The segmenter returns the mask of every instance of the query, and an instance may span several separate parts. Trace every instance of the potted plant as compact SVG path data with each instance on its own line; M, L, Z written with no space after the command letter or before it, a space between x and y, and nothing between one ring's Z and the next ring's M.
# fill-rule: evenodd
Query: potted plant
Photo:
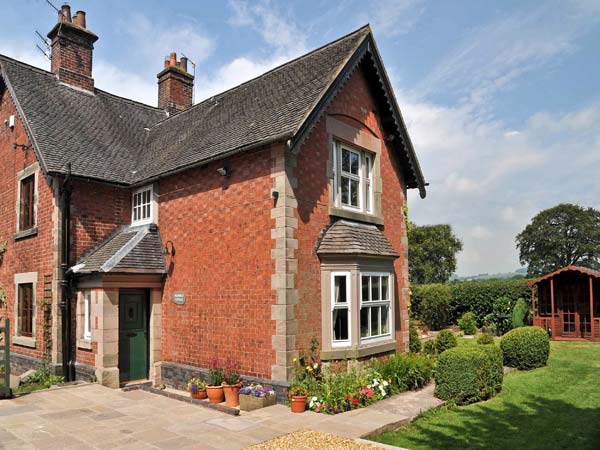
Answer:
M291 407L291 411L294 413L303 413L306 408L306 402L308 393L305 387L300 385L296 385L291 387L289 391L289 395Z
M250 411L268 406L275 405L277 401L275 391L269 386L263 386L259 384L251 384L248 386L242 387L239 392L239 397L240 409L244 411Z
M237 372L237 368L236 364L228 360L226 366L224 373L224 380L222 384L224 392L226 405L233 407L239 406L239 391L241 387L241 383L239 374Z
M207 397L206 386L205 382L197 378L193 378L187 383L187 388L190 393L191 397L195 399L206 399Z
M210 361L209 374L209 383L207 387L207 395L211 403L220 403L224 401L224 393L222 384L224 379L223 374L223 370L219 367L219 363L217 357L212 357Z

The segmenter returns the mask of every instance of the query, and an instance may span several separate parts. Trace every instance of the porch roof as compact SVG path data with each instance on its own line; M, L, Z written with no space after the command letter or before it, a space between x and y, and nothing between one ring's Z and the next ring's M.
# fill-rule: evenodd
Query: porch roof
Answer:
M579 272L579 273L591 276L595 278L600 278L600 272L596 271L592 269L581 267L573 265L569 265L553 272L547 274L539 278L532 280L528 282L528 286L532 287L537 284L541 282L551 278L559 274L567 272Z

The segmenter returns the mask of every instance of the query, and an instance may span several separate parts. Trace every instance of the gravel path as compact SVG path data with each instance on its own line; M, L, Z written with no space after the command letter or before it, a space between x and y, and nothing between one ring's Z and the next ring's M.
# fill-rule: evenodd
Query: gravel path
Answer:
M353 440L318 431L308 430L304 430L284 435L277 438L248 448L252 450L326 450L333 449L356 450L374 450L380 448L373 445L357 442Z

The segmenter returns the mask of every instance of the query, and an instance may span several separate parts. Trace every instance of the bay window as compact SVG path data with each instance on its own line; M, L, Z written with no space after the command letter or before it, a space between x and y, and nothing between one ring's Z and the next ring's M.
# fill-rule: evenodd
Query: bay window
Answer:
M331 290L332 294L331 304L332 318L332 346L346 345L350 343L350 325L351 321L350 314L350 274L346 272L332 272L332 286Z
M382 273L363 273L361 276L361 298L360 321L360 333L361 339L366 339L386 336L390 335L391 287L390 278L390 274Z

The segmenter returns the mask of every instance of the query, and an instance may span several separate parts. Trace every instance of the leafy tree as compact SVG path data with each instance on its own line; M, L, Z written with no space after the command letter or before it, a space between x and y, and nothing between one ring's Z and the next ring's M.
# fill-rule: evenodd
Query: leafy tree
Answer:
M423 284L428 283L442 283L447 282L452 274L456 269L456 254L462 250L462 243L453 233L450 225L445 224L418 226L408 221L409 269L409 275L411 283Z
M570 264L583 266L594 269L600 269L600 211L571 204L560 204L554 207L542 211L535 216L532 221L516 238L516 244L519 251L521 264L528 264L528 276L535 276L554 271Z

